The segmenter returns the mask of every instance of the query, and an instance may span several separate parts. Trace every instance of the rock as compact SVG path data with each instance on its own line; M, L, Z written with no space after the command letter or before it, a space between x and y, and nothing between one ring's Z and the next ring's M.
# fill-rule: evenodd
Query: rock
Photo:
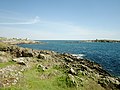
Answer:
M52 59L50 55L40 54L39 53L38 58L41 59L48 60Z
M115 78L111 77L107 77L107 78L111 84L112 83L118 85L120 85L120 82Z
M68 78L67 81L70 87L74 86L77 87L78 87L78 84L75 78L72 74L68 74Z
M48 68L44 66L40 64L40 65L37 66L37 68L39 72L44 71Z
M73 62L73 59L66 57L65 56L65 61L69 62Z
M10 65L3 68L0 68L0 87L5 87L9 86L14 85L18 82L19 78L21 78L21 77L23 74L19 71L24 68L22 65L22 67L19 65Z
M33 57L34 55L33 51L31 50L33 49L26 49L22 50L21 54L22 52L22 57Z
M88 67L82 64L80 65L81 67L82 72L83 71L87 70L85 71L91 72L93 72L91 71L93 70Z
M114 78L112 77L105 77L103 78L102 78L98 80L98 84L100 84L100 85L108 90L112 89L113 90L120 90L120 82Z
M0 51L0 56L4 56L8 53L2 51Z
M101 79L98 80L98 84L99 84L103 87L107 87L107 81L106 83L105 78Z
M71 75L72 74L76 74L76 72L72 67L70 70Z
M8 62L8 59L6 57L2 56L0 56L0 63Z
M48 68L44 66L40 64L40 65L37 66L38 71L41 72L39 71L44 71Z
M53 51L43 50L41 50L40 53L43 54L52 55L50 56L55 55L57 54L57 53Z
M17 58L12 60L15 62L16 62L21 65L26 65L25 58Z
M69 56L71 55L67 53L63 53L64 56Z

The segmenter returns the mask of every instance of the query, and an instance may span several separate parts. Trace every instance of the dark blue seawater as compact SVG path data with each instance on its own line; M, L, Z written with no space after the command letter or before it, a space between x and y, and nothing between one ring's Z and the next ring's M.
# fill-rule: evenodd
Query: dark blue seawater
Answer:
M96 42L92 43L88 42L84 42L68 40L41 40L41 42L45 42L47 44L22 44L18 46L25 47L35 49L42 50L40 49L45 50L50 50L62 53L80 54L84 54L85 56L85 58L90 59L88 60L94 61L102 65L105 70L106 70L113 75L118 76L120 76L120 43L102 43Z

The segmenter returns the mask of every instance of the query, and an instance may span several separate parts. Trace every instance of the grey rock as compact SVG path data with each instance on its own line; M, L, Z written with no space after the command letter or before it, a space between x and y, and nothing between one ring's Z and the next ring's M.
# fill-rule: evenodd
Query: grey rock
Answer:
M25 58L16 58L12 60L15 62L16 62L21 65L26 65Z
M49 55L41 54L40 54L38 56L39 59L49 60L53 58Z
M65 56L65 60L68 62L73 62L73 59L66 57Z
M44 71L48 68L40 64L38 65L37 66L38 71Z
M76 72L72 67L70 70L71 75L72 74L78 74Z
M68 74L68 78L70 87L73 86L78 87L78 84L75 78L72 74ZM71 83L70 84L70 82L71 82Z

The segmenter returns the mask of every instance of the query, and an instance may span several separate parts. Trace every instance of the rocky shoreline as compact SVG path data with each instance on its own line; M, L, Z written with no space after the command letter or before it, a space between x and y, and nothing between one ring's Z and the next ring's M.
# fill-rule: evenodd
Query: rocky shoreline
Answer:
M29 82L25 82L29 79L27 79L30 75L26 77L26 72L33 72L29 70L35 70L34 76L31 78L36 77L40 79L37 79L38 82L44 80L49 81L55 77L58 79L55 79L54 83L57 83L54 85L53 83L53 88L55 85L59 88L61 88L64 90L63 87L64 84L64 88L72 88L72 90L97 90L120 90L120 78L116 77L114 77L107 72L98 64L94 62L81 58L77 58L77 56L74 56L70 54L65 53L63 54L57 53L53 51L41 50L34 50L32 49L19 47L15 45L12 44L14 43L6 43L0 42L0 89L6 88L10 88L13 86L17 87L18 89L18 84L20 89L21 90L23 90L22 86L22 82L30 87L24 87L24 90L26 88L30 90L34 90L30 84L26 84ZM34 87L37 88L37 87L38 86Z
M105 39L101 40L98 39L94 40L80 40L83 42L97 42L110 43L120 43L120 40L109 40Z
M41 42L30 40L26 38L27 39L15 38L11 38L7 39L9 38L0 37L0 42L1 42L12 45L23 44L36 44L41 43Z

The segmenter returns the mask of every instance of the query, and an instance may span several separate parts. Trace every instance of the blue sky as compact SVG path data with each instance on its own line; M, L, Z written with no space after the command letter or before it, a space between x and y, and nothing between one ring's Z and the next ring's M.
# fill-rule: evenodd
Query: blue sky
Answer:
M46 40L44 39L51 40L67 40L65 39L70 40L91 39L120 39L120 0L1 0L0 3L0 37L6 37L10 38L15 37L22 38L39 39Z

